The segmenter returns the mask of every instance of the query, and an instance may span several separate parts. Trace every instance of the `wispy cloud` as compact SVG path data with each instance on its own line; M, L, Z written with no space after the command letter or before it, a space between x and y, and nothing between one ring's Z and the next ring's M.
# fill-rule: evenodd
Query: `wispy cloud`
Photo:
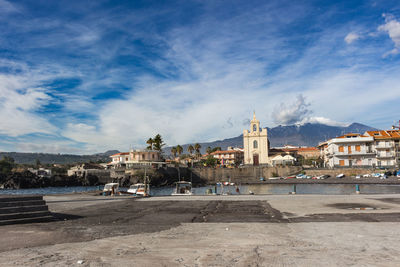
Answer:
M389 36L393 42L395 47L390 51L386 53L385 52L385 56L390 55L395 55L399 53L400 43L400 22L396 20L394 16L390 14L382 14L385 19L385 24L379 26L378 30L381 31L388 33Z
M358 33L350 32L352 33L348 33L344 39L347 44L350 44L361 38L361 37Z

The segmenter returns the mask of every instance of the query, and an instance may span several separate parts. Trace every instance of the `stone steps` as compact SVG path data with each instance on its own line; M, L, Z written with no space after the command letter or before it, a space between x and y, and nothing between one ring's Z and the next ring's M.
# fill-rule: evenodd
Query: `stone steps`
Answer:
M40 222L46 222L50 221L54 219L49 210L42 196L0 196L0 225L15 224L27 223Z

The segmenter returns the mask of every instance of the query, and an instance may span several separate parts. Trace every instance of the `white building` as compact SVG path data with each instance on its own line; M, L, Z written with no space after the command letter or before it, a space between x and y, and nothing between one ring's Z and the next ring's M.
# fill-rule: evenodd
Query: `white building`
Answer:
M122 167L125 168L130 168L136 165L150 165L154 163L160 163L161 159L161 154L159 151L149 150L133 150L133 149L129 152L123 152L115 154L111 156L110 156L112 160L107 166L113 168L118 168Z
M385 167L389 168L398 166L400 157L399 153L400 130L388 130L386 131L380 130L378 131L369 131L365 132L365 135L373 137L374 139L373 147L372 147L376 154L376 166L381 167Z
M323 157L327 167L360 167L375 166L377 162L374 150L373 149L374 138L370 136L366 136L358 134L348 134L331 139L326 142L320 144L321 148Z
M243 133L244 155L244 164L250 165L268 164L270 163L268 155L269 144L268 143L267 129L262 129L260 132L260 122L256 118L255 113L250 123L250 131L245 129Z

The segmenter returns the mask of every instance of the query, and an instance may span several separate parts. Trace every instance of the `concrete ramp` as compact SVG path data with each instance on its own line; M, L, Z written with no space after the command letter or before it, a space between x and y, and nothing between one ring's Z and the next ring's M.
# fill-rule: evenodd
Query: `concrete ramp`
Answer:
M19 224L23 223L46 222L50 221L54 219L49 211L45 201L43 200L43 196L0 196L0 225Z

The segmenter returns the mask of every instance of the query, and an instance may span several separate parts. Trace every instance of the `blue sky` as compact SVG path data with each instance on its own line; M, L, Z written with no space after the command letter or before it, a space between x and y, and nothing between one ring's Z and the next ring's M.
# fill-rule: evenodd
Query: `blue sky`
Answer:
M130 146L141 148L149 137L160 132L168 145L223 139L241 134L254 110L263 127L314 122L341 125L357 122L384 129L389 128L400 117L400 3L395 1L137 1L15 1L0 0L0 151L13 151L87 154L111 149L128 150Z

